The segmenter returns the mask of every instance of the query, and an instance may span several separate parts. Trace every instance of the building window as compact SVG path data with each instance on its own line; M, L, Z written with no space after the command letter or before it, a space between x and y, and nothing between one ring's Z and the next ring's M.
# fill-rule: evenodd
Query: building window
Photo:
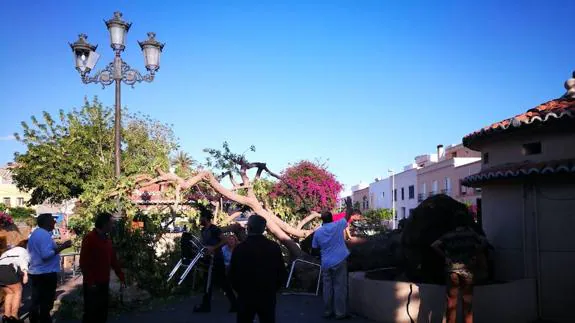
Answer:
M427 194L427 187L426 183L423 183L422 186L422 194L425 195Z
M451 190L451 181L449 177L446 177L444 181L444 185L445 189L443 193L448 194L450 194Z
M4 197L3 200L3 204L7 207L11 207L11 201L10 197Z
M394 199L393 197L394 201L397 201L397 189L394 189L393 193L394 197Z
M530 155L534 155L541 154L542 151L541 144L540 142L537 142L533 143L523 144L522 151L523 155L527 156Z
M432 194L434 195L438 193L438 181L436 180L435 179L432 183Z
M489 153L485 152L482 156L483 164L488 164L489 162Z
M17 200L17 206L23 206L24 204L24 198L22 197L18 197Z
M451 152L451 157L454 158L458 157L457 156L457 152L453 152L452 154Z
M404 200L405 198L404 189L402 186L401 191L401 200Z
M367 196L364 196L363 199L363 209L365 210L369 208L369 202Z
M415 194L414 185L410 185L408 189L409 199L413 199L415 198Z
M385 192L382 192L382 198L385 198Z

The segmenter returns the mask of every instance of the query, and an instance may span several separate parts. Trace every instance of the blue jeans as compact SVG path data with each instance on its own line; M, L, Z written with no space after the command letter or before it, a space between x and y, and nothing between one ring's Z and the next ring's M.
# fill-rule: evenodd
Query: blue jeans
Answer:
M323 282L324 315L326 315L347 316L348 283L347 260L345 258L342 262L332 267L322 270Z

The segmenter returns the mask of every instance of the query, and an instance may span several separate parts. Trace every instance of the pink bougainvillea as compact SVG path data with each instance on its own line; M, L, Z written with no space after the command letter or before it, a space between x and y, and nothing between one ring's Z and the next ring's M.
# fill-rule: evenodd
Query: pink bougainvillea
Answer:
M280 197L290 198L298 209L305 208L311 211L320 211L325 209L332 210L337 206L338 197L343 187L336 179L334 175L327 170L325 166L308 161L302 161L282 171L281 180L276 183L271 193L271 198Z
M7 227L13 224L14 224L12 217L6 213L0 211L0 227Z

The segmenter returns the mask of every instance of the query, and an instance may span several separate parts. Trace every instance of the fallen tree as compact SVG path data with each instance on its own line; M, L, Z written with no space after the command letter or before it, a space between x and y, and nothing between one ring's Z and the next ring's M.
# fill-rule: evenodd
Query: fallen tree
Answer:
M267 222L267 228L272 235L287 248L292 258L308 257L296 242L312 234L313 229L303 229L307 225L319 217L319 210L325 208L334 208L341 186L332 174L328 173L323 165L319 165L309 162L301 162L292 167L301 167L305 169L304 175L309 177L310 173L321 179L318 183L310 183L308 178L295 180L298 176L289 171L279 175L271 171L265 162L249 162L244 155L235 154L230 152L228 145L224 142L223 151L212 149L205 149L210 155L207 165L223 171L217 177L212 170L204 169L198 170L185 177L157 168L155 176L141 174L133 176L134 187L139 188L157 184L173 186L176 198L176 204L181 201L182 193L201 186L207 186L220 197L247 208L265 218ZM266 181L265 176L276 179L281 189L268 185L264 194L256 190L261 183ZM220 223L229 224L242 212L234 212ZM319 189L324 190L324 184L331 190L326 193L316 193ZM110 196L127 193L116 189ZM228 179L232 187L226 187L221 181ZM316 191L310 191L310 187L317 187ZM276 189L271 195L269 189ZM285 216L280 217L277 213L281 213ZM288 179L281 175L287 175Z

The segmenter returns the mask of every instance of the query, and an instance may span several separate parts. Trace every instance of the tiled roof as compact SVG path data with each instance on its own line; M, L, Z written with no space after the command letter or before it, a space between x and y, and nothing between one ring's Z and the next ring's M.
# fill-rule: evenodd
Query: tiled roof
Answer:
M462 180L462 184L466 186L474 186L480 183L496 180L515 178L538 175L569 174L575 175L575 159L565 159L561 160L558 160L534 163L535 162L528 162L507 164L483 170L476 174L469 176Z
M521 127L523 128L529 126L567 118L575 119L575 99L563 97L561 98L549 101L540 105L512 118L501 121L479 130L464 137L463 142L466 147L472 148L474 142L478 139L494 134Z

